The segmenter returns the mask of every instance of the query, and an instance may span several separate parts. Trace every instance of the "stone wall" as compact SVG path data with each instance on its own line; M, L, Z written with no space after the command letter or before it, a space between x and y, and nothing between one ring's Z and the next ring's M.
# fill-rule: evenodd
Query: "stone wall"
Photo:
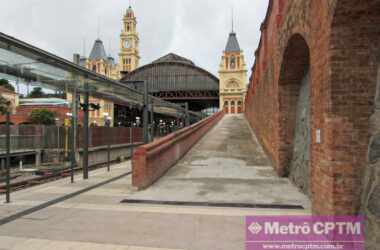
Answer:
M310 173L309 168L311 136L310 133L310 77L308 72L300 84L300 86L297 107L296 120L294 141L294 145L292 157L289 168L289 177L297 186L301 190L306 194L309 194L309 178Z
M362 204L361 211L366 217L366 228L367 236L366 234L367 242L366 249L373 250L377 249L380 243L380 66L378 72L378 79L374 113L371 117L370 122L370 131L371 137L368 152L368 159L369 163L366 169L363 181L364 187L362 197Z

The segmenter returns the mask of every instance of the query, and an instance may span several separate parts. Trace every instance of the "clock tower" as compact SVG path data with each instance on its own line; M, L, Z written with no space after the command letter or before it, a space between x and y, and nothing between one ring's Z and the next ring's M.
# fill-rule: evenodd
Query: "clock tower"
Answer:
M228 41L221 60L219 72L220 84L220 109L225 111L225 113L230 114L236 114L244 112L244 104L246 91L247 77L247 71L244 57L243 52L240 48L237 38L236 34L233 30L229 35Z
M122 31L120 37L120 51L119 55L120 61L119 65L121 74L130 72L136 69L139 65L139 59L140 59L138 47L139 45L139 39L136 27L137 25L137 21L131 6L129 6L123 18L123 26Z

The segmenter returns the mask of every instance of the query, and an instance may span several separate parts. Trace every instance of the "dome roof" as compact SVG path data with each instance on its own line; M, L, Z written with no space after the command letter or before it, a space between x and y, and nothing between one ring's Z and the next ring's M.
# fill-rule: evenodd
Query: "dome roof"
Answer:
M170 62L175 62L184 63L192 65L196 65L190 60L180 56L173 53L170 53L152 62L153 63Z
M156 60L151 63L136 69L125 76L121 81L130 87L140 90L142 90L142 84L134 84L129 82L138 81L148 81L150 90L150 92L173 91L201 91L206 90L215 91L219 91L219 79L209 72L197 66L190 60L172 53L171 53Z

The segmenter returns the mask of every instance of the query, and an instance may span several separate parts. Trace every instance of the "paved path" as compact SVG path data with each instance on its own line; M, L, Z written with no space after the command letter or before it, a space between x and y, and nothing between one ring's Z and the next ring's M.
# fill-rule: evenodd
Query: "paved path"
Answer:
M287 178L278 178L274 171L256 138L252 133L243 115L228 115L215 127L174 167L162 178L151 187L146 190L138 192L128 197L129 199L163 201L205 202L212 203L227 203L282 206L283 205L299 205L309 208L309 200L293 186Z
M88 180L83 180L82 173L77 173L75 176L75 183L71 184L70 181L70 177L65 178L52 182L11 193L11 204L2 204L5 199L5 195L0 195L0 225L2 224L2 220L34 207L42 205L53 200L61 199L63 197L67 195L73 194L100 184L106 181L128 173L131 171L131 166L130 161L115 165L112 167L112 171L108 172L107 173L106 168L99 169L94 171L90 171Z
M72 249L109 250L243 250L245 237L244 224L244 215L299 215L308 214L309 210L263 209L175 206L120 203L123 199L137 195L131 185L131 177L125 177L18 219L0 226L0 250L67 250ZM238 145L235 140L252 141L249 131L246 126L240 135L231 135L231 126L245 125L241 117L227 117L188 154L184 160L163 179L178 185L178 179L182 179L183 185L176 188L185 188L183 195L189 193L190 198L211 197L213 193L218 195L218 199L235 200L234 196L244 188L246 193L252 192L253 197L262 199L260 202L277 201L303 203L296 199L301 198L289 183L274 176L261 150L255 143ZM104 170L99 170L90 175L90 180L84 181L79 180L73 185L68 183L67 179L46 184L12 194L14 202L8 205L0 203L0 215L6 210L13 212L18 211L20 205L28 208L34 204L40 204L48 199L66 194L121 174L130 169L130 161L112 167L112 171L108 173ZM279 193L269 193L276 189L269 186L280 183L285 191L290 193L290 199L278 199ZM198 185L205 182L204 178L217 183L207 186ZM261 181L259 186L249 182L250 177ZM194 180L194 192L190 192L190 179ZM260 198L255 187L265 192ZM248 195L238 199L252 201ZM207 146L208 150L203 153L198 150ZM163 184L158 183L153 188L157 188ZM204 168L211 165L209 172ZM197 193L200 191L209 192L206 194ZM273 183L266 186L265 182ZM195 160L188 160L193 156ZM218 153L221 148L224 152ZM245 170L244 174L238 173ZM210 141L214 137L216 141Z
M133 193L130 177L126 177L60 203L54 205L4 225L0 227L0 250L70 250L74 249L103 250L229 250L243 250L245 237L244 226L244 216L251 215L305 214L307 211L290 210L223 208L145 205L132 205L120 203L121 200ZM70 190L71 184L62 185L61 180L38 187L37 186L29 198L38 203L45 193L64 194ZM94 179L103 178L109 174L103 172ZM17 206L18 201L8 205L0 205L9 207ZM20 201L27 202L20 197Z

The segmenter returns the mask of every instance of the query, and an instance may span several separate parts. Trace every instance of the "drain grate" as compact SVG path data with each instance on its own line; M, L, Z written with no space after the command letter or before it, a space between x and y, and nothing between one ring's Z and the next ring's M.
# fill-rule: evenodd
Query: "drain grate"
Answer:
M277 209L296 209L294 210L304 209L304 207L300 205L284 204L258 204L240 203L236 203L214 202L202 202L180 201L169 201L147 200L129 199L125 199L121 201L121 203L136 204L145 204L158 205L193 206L212 207L235 208L254 208Z

